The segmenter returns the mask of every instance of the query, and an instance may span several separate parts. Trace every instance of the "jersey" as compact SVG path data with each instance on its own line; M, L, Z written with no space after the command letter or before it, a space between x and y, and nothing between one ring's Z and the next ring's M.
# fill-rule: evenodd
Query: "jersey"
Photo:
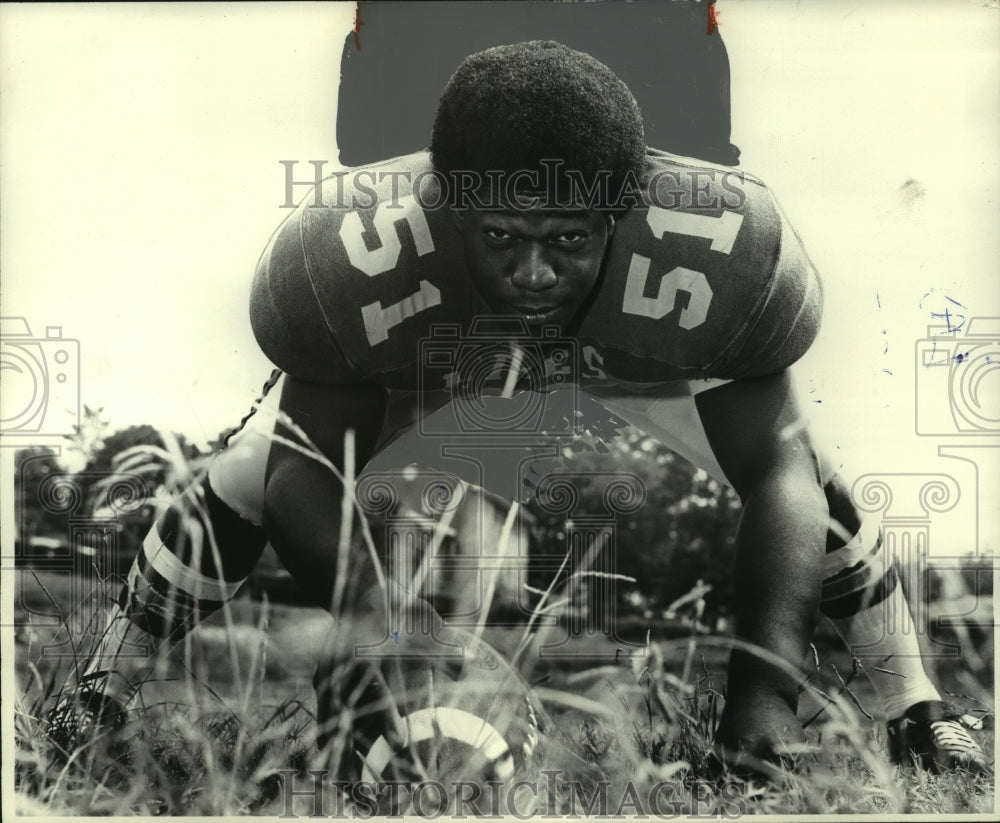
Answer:
M807 350L818 332L823 297L816 272L768 188L760 180L733 170L650 150L639 201L618 219L597 284L571 333L579 355L571 380L600 392L602 382L635 385L636 391L674 381L747 378L782 371ZM370 166L345 170L324 181L283 223L262 255L251 290L251 319L260 347L277 366L295 378L344 385L373 380L392 391L447 386L447 367L435 366L435 355L450 344L506 333L482 324L489 311L474 289L464 261L461 233L448 208L426 151Z

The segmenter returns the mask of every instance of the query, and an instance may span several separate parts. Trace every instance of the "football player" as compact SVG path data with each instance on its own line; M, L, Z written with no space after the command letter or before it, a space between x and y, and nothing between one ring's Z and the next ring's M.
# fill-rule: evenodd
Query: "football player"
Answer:
M165 514L149 534L109 623L108 640L90 669L106 671L117 647L142 633L174 640L235 594L270 540L310 603L329 606L337 581L345 459L358 471L397 435L452 399L456 376L422 361L420 343L442 327L453 328L465 346L484 318L511 318L532 340L554 328L584 351L586 364L570 378L605 406L734 488L744 503L735 548L738 646L730 657L726 705L717 734L720 752L767 757L804 736L796 718L799 677L818 609L831 618L847 644L888 659L895 673L871 672L889 722L894 757L934 768L988 769L987 758L958 721L950 717L922 666L905 599L892 569L883 567L878 526L860 521L847 487L812 436L796 401L791 368L813 343L821 317L822 287L801 243L767 187L758 179L645 147L642 118L628 87L602 63L551 41L534 41L475 53L464 61L441 94L429 150L338 173L306 198L275 233L261 259L251 292L251 317L258 342L278 368L269 397L294 426L251 420L213 461L206 478ZM517 352L524 335L516 335L495 391L508 396L526 385L552 389ZM191 517L205 525L203 546L183 524Z

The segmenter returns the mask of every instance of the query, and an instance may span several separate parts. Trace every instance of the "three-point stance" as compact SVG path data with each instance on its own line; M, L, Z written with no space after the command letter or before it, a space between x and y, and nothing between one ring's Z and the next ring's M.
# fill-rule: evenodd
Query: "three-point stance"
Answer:
M420 342L445 323L467 332L483 317L513 317L537 335L552 327L577 341L594 367L572 376L582 390L737 490L744 505L735 550L738 635L767 654L732 653L719 747L767 757L779 743L800 740L795 671L806 653L817 610L830 616L847 643L891 656L898 676L872 673L902 757L912 747L926 766L984 768L987 759L959 724L945 717L938 693L923 671L912 625L884 632L887 616L908 620L907 606L892 570L882 568L878 531L863 527L843 483L811 437L795 399L790 368L814 342L821 316L821 284L798 239L767 187L757 179L645 147L641 115L628 88L602 63L552 42L536 41L473 54L460 66L441 96L429 150L340 173L324 183L321 203L311 194L278 230L262 258L252 288L251 315L260 346L283 373L279 406L337 468L343 470L345 434L352 432L358 471L388 440L449 399L449 376L420 362ZM337 476L313 458L247 429L218 456L200 490L224 568L218 568L208 551L193 559L174 510L152 532L121 599L116 626L136 625L160 637L176 637L233 594L269 539L311 603L328 604L334 588L342 493ZM531 382L514 365L506 389Z

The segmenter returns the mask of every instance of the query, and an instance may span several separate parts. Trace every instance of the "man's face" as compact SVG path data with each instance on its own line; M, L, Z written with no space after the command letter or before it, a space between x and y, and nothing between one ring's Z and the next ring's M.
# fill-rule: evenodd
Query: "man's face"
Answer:
M497 211L469 209L456 214L463 237L465 258L476 288L492 310L498 314L522 316L529 326L556 325L566 328L597 282L608 241L613 231L614 221L604 214L583 210L534 208L526 210Z

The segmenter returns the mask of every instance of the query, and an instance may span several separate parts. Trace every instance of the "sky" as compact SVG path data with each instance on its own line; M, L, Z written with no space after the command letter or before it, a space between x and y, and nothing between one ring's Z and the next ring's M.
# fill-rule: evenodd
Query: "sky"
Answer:
M78 386L83 403L104 408L113 428L149 422L204 444L243 415L271 368L253 339L246 310L250 276L271 232L285 216L282 160L336 159L336 97L342 44L353 22L353 3L206 4L3 4L0 9L0 304L4 317L22 317L37 340L59 326L71 360L64 388ZM732 61L733 139L742 149L742 167L771 184L824 279L826 302L823 332L801 367L815 425L841 445L849 467L860 473L952 476L962 497L952 514L956 544L996 545L996 510L983 501L1000 500L985 488L1000 475L997 442L980 425L954 422L949 409L956 385L982 402L996 432L999 370L981 357L989 336L973 345L975 372L957 373L954 358L969 350L960 333L928 338L927 325L948 308L951 317L1000 318L1000 242L996 228L1000 131L1000 17L996 3L963 2L892 2L719 0L719 23ZM16 375L5 374L4 419L20 398ZM916 367L922 346L943 354L944 367ZM964 460L938 454L941 448L958 448ZM45 341L43 356L53 356L59 344Z

